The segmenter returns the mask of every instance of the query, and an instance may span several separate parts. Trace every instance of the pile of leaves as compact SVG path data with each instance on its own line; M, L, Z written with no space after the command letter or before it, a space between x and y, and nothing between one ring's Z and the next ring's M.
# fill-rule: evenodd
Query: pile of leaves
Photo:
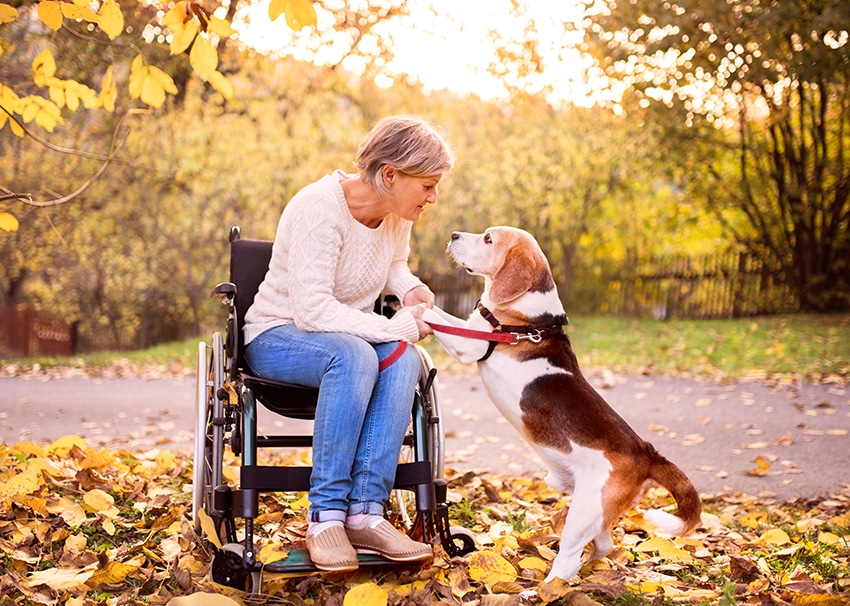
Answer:
M211 582L212 545L195 533L191 519L191 455L161 450L138 452L89 447L83 439L72 435L45 447L32 443L0 444L0 604L85 606L145 604L320 604L349 606L451 604L663 605L676 603L833 605L850 604L850 487L824 498L777 504L740 494L706 497L702 526L689 536L675 538L656 534L641 516L645 508L674 506L667 492L651 488L641 502L621 519L615 529L615 549L606 560L588 563L571 582L544 583L570 500L554 492L538 477L481 476L448 472L451 522L469 529L476 536L477 550L467 556L450 558L438 546L433 564L391 568L367 568L348 574L263 575L263 595L251 595ZM261 537L260 561L268 563L285 557L289 549L304 546L304 494L264 495L263 510L255 525ZM226 474L234 480L236 462L231 460Z

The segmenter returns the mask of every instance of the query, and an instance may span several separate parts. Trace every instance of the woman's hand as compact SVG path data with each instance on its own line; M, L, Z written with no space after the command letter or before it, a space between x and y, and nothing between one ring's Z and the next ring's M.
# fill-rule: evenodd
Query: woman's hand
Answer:
M406 306L404 309L410 313L416 321L419 332L419 340L420 340L433 333L433 329L426 322L421 319L421 317L427 307L427 304L423 302L412 306Z
M404 306L413 306L424 303L427 308L433 308L435 301L435 295L427 286L421 285L408 291L404 296L402 302Z

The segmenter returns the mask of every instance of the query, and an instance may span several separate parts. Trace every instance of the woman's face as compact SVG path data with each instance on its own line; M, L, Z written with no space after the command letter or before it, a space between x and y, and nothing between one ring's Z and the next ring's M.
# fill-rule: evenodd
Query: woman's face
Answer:
M392 199L395 206L394 213L402 218L415 222L420 218L426 205L436 203L438 185L442 178L442 174L423 177L415 177L396 171L394 175L392 186L393 197Z

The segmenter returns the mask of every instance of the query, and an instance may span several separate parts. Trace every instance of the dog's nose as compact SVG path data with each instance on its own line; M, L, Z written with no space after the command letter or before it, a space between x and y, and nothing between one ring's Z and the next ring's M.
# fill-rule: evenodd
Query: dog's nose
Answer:
M460 234L457 232L453 232L451 236L451 240L456 240L460 238Z

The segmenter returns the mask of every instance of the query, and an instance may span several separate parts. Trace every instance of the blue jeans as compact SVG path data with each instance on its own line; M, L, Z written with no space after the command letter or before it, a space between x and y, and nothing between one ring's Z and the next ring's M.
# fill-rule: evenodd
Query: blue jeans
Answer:
M343 333L314 333L301 331L291 323L266 330L250 343L245 352L246 361L252 372L261 377L319 388L318 400L313 434L312 471L309 496L311 521L345 520L346 514L381 514L393 485L402 442L411 417L414 390L421 373L419 358L414 348L409 346L400 358L379 373L379 361L393 354L400 342L371 344L358 337Z

